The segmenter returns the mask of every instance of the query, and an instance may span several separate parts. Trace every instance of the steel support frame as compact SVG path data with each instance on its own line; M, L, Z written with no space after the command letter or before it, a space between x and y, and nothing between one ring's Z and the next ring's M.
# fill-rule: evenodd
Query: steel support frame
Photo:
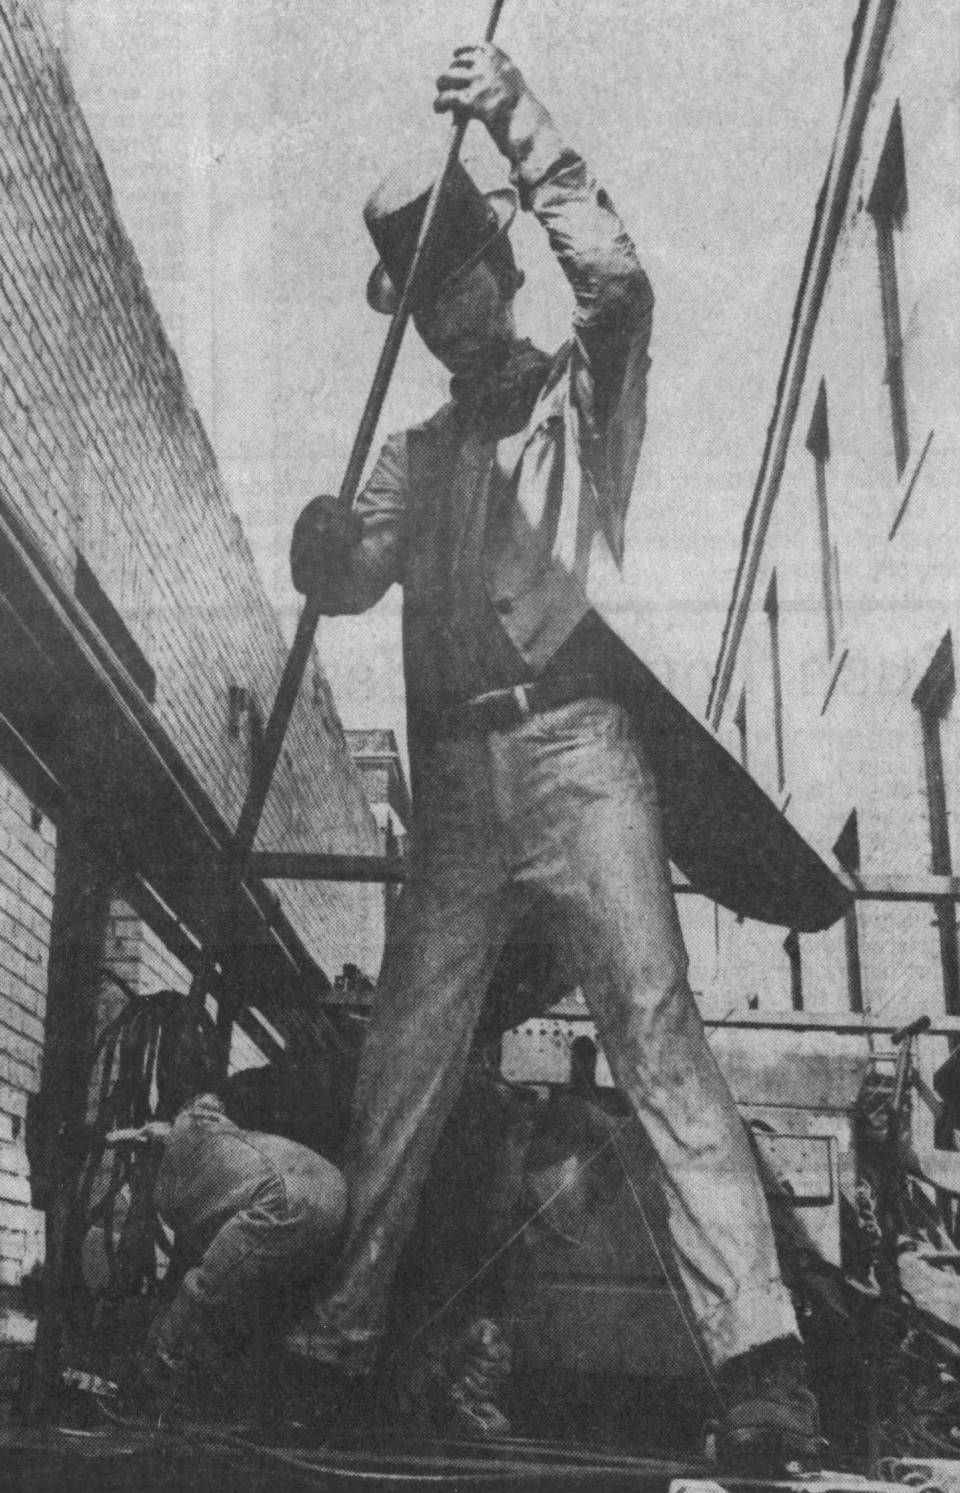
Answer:
M366 883L396 883L405 880L405 862L399 857L311 852L259 851L253 854L250 863L251 872L262 880L319 880ZM848 888L856 901L882 903L960 901L960 877L934 874L914 875L855 873L837 870L836 874ZM681 895L703 895L698 888L687 882L674 882L673 891Z

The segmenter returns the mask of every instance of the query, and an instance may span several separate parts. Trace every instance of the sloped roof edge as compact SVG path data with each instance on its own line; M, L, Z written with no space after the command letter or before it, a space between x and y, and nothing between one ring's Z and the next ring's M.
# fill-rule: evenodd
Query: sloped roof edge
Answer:
M739 560L707 701L706 714L716 729L724 708L738 648L752 595L762 548L779 485L814 332L861 144L864 123L879 75L881 62L897 0L861 0L854 23L845 68L847 88L825 176L819 191L786 346L758 474L744 523Z

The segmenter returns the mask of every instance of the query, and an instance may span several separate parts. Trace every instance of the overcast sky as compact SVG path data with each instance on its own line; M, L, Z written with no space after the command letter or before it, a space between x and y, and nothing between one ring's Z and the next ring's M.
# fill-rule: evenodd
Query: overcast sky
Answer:
M387 324L365 306L364 285L374 257L359 216L364 199L382 173L412 151L443 151L448 125L431 114L432 83L455 43L481 35L486 11L473 0L353 0L352 5L276 0L48 0L78 92L154 295L205 421L271 596L289 623L297 606L285 569L289 533L300 506L316 491L337 488ZM630 622L644 653L692 708L702 711L746 510L758 466L816 196L824 172L841 101L842 66L857 0L506 0L499 39L608 189L633 235L657 295L648 433L628 531L628 576L636 605ZM400 725L399 599L393 594L368 618L322 624L318 644L347 724ZM564 339L571 302L533 223L523 222L518 239L528 282L520 304L522 328L551 349ZM444 399L445 379L410 335L389 398L384 429L425 416ZM464 155L486 185L496 184L501 168L478 127L471 127Z

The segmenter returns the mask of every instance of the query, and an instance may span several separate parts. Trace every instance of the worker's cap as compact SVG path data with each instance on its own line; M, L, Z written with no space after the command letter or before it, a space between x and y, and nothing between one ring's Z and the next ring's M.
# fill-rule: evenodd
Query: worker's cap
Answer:
M451 278L463 274L480 261L501 254L508 263L514 263L506 233L516 213L516 195L507 189L483 193L460 162L455 160L446 184L440 215L420 283L419 306L430 303ZM364 208L364 219L381 259L368 279L367 300L376 311L391 315L396 309L411 265L436 173L436 157L418 157L397 167L370 196Z

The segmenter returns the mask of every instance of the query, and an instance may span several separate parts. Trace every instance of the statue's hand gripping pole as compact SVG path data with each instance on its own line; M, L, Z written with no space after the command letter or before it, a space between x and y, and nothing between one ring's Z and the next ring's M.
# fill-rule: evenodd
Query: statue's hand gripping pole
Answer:
M321 612L320 592L313 592L306 598L265 731L253 761L250 780L234 836L227 851L220 908L224 934L230 901L245 879L260 821L309 657ZM441 201L453 166L459 156L468 120L462 119L454 124L442 167L432 188L416 247L400 300L392 317L339 490L338 503L346 510L353 504L377 428L382 408L436 229ZM205 999L215 976L216 946L208 939L199 957L191 982L178 1063L188 1064L201 1024ZM228 1044L233 1005L221 998L220 1029L224 1047ZM484 39L492 42L505 0L493 0ZM227 1054L221 1051L221 1060L225 1066Z

